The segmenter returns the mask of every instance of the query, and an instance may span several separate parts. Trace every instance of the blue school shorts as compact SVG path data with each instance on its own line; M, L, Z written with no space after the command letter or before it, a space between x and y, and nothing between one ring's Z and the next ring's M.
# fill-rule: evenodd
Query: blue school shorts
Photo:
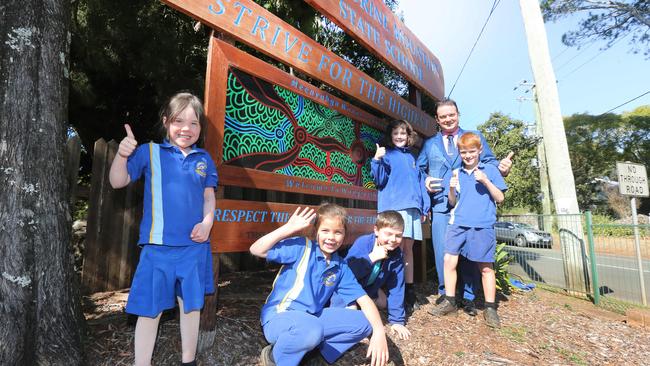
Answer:
M154 318L164 310L174 308L177 296L183 300L183 312L188 313L195 310L199 310L204 306L204 295L214 293L214 286L212 266L212 257L210 244L197 244L179 247L148 244L143 247L129 294L126 309L127 313Z
M462 255L468 259L475 262L490 263L494 263L496 247L496 238L494 228L475 228L452 225L447 228L446 234L444 252L453 255Z
M410 238L416 240L422 240L422 229L421 216L418 209L410 208L409 209L396 211L403 217L404 223L404 227L403 238Z

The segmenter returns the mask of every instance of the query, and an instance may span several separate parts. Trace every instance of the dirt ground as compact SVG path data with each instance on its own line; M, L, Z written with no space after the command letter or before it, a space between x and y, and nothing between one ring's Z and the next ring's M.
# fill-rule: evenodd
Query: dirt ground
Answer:
M515 293L501 300L499 310L502 321L502 329L493 330L485 326L482 314L472 318L461 311L457 316L434 318L425 311L432 307L436 297L432 294L431 284L418 286L418 295L430 301L411 316L407 326L413 334L410 340L399 340L391 335L389 341L391 360L395 365L650 365L650 330L628 326L623 316L597 308L589 302L538 288L528 293ZM220 277L216 337L214 346L200 353L196 360L199 365L259 365L258 354L266 343L259 324L259 310L269 292L275 271L231 273ZM88 326L87 357L90 365L130 365L133 361L133 329L123 311L128 291L96 293L85 299L84 308ZM180 365L180 343L178 322L172 314L170 320L162 322L154 355L154 365ZM366 365L365 353L368 343L360 343L334 365Z

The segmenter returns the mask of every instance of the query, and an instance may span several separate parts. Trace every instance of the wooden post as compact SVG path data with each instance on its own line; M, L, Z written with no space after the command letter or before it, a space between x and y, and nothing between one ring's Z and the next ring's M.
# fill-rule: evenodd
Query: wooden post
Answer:
M426 282L427 266L427 255L425 234L423 237L422 241L414 241L413 247L414 261L414 282L420 283L422 282ZM409 91L409 101L421 110L421 93L413 83L409 83L408 89ZM423 224L423 235L426 229L426 226Z
M107 153L108 145L104 139L100 139L95 142L94 147L89 204L87 223L87 231L85 243L85 256L82 277L82 293L92 293L104 279L100 277L99 263L98 262L101 254L100 241L101 224L102 192L104 189L104 179L105 173L107 167L105 163Z
M105 180L103 193L105 202L102 208L102 218L101 249L103 261L102 262L106 281L100 290L115 290L119 288L121 263L126 256L127 246L130 243L123 241L123 223L126 213L125 199L127 188L116 190L112 188L108 182L108 173L113 160L118 148L118 144L112 139L108 144L108 148L105 162L106 166L104 180Z
M124 288L130 286L133 274L139 259L139 248L136 244L138 240L139 232L139 226L142 214L143 196L144 187L141 179L138 182L132 183L125 188L124 203L124 214L122 222L121 256L120 255L119 272L116 284L116 288Z
M215 290L214 294L205 296L204 306L201 312L200 327L197 349L199 353L213 346L216 335L216 316L218 293L218 283L220 267L220 254L213 253L212 257L213 277ZM224 198L224 187L218 187L216 191L216 199L219 200ZM216 238L211 238L211 240L219 240Z

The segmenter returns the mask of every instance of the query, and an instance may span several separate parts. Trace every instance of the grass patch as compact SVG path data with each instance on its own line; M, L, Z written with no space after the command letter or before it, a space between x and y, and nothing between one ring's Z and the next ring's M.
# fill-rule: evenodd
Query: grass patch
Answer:
M507 338L515 342L519 343L523 343L526 341L526 337L528 333L527 327L523 326L505 326L500 329L500 333Z
M648 309L640 304L628 302L623 300L616 299L608 296L600 296L600 302L597 306L602 308L616 313L621 315L625 315L627 310L635 308L642 309Z
M455 353L453 354L459 358L461 358L466 354L462 351L453 352Z
M559 347L555 347L556 351L564 358L569 361L573 364L580 365L587 365L587 362L584 360L582 355L578 353L565 349Z

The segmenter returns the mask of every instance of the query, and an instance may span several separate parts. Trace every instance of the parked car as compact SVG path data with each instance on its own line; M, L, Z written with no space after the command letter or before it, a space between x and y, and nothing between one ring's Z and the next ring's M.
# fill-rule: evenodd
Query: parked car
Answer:
M494 226L496 235L497 242L504 242L509 245L514 245L520 247L526 247L531 246L538 247L551 248L552 244L552 237L550 233L535 229L535 228L528 224L523 223L501 222L496 222Z

